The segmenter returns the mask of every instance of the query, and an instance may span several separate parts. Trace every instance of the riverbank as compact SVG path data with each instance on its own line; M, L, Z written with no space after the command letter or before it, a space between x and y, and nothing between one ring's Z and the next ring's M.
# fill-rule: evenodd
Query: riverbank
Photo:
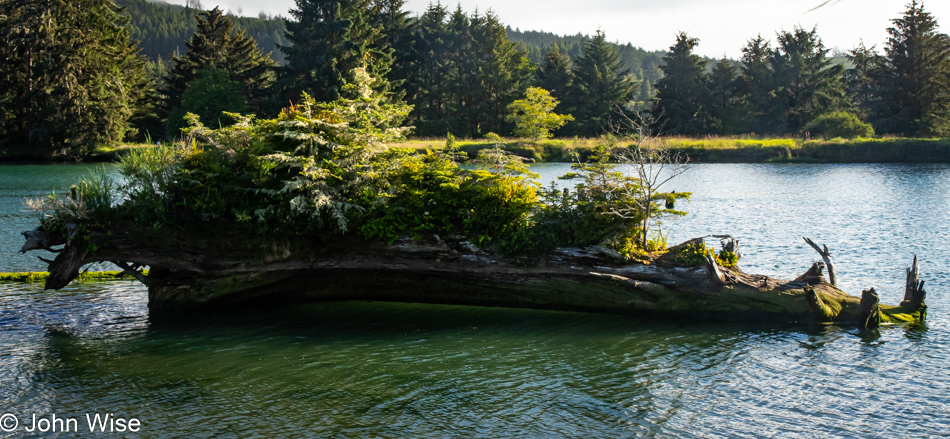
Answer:
M151 144L135 143L123 143L115 146L102 146L97 148L88 154L82 157L71 156L63 154L55 154L51 156L37 153L35 150L22 146L13 146L0 149L0 163L19 164L71 163L106 163L115 162L119 154L137 148L146 148L155 146Z
M661 137L652 142L651 146L671 149L689 156L691 162L698 163L950 163L950 138L895 138L809 140L786 138L711 137L703 138ZM505 150L534 162L571 163L576 155L584 162L601 140L597 138L552 139L536 141L523 139L504 138L501 144ZM121 152L153 145L128 143L112 147L100 147L89 155L78 160L74 157L58 156L50 158L15 149L0 151L0 163L13 163L114 162ZM427 150L437 151L445 148L445 138L427 138L423 139L410 139L389 144L394 148L408 149L420 152ZM481 149L492 148L498 142L482 139L456 139L456 145L473 159Z
M0 273L0 282L10 282L27 283L44 282L49 276L49 272L41 271L39 272L24 272ZM80 274L77 278L78 281L96 281L133 279L133 277L121 271L87 271Z
M950 163L950 138L938 139L904 138L808 140L787 138L764 138L720 137L698 138L664 137L655 140L650 146L670 149L688 155L691 161L697 163L765 163L772 162L827 163ZM519 139L504 139L502 144L505 150L536 162L571 162L575 154L583 161L587 158L600 141L595 138L577 138L534 141ZM445 139L413 139L390 144L391 147L422 151L426 149L437 150L444 148ZM497 143L487 140L457 140L458 147L474 158L479 150L493 147Z

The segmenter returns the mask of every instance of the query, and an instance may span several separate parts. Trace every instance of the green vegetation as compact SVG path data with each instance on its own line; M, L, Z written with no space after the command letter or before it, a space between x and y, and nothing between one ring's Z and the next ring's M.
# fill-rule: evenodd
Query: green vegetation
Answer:
M691 162L712 163L812 162L845 163L909 162L926 163L950 163L950 139L930 138L837 138L805 140L798 138L708 137L700 138L678 137L660 137L647 144L646 149L655 148L679 152L689 157ZM597 145L604 141L599 138L553 139L536 141L512 138L501 141L506 151L539 162L573 162L572 157L579 156L582 161L589 158ZM438 151L445 139L423 140L401 140L390 144L393 148L417 151L431 150ZM479 140L456 140L458 148L474 158L480 150L493 147L496 142L483 139Z
M156 63L169 60L185 49L186 43L198 29L195 15L203 12L200 7L182 6L160 1L144 0L116 0L117 5L124 8L131 18L128 26L132 39L138 41L143 54L151 61ZM257 17L244 17L233 15L234 11L226 11L226 14L236 27L256 42L265 54L269 54L275 62L283 62L282 54L277 47L288 44L285 38L284 19L279 16L273 17L261 14Z
M524 137L534 140L551 138L553 135L551 131L559 128L574 118L570 115L560 115L553 112L559 103L557 99L553 98L547 90L535 87L529 87L524 99L517 100L508 106L509 115L508 119L516 124L515 134Z
M826 138L869 138L874 136L874 131L872 126L860 120L857 115L847 112L834 112L826 114L820 116L805 126L805 130L812 136Z
M134 149L120 159L121 182L113 182L100 173L75 186L67 195L32 202L34 209L48 212L41 229L54 236L63 236L68 222L80 223L83 231L78 236L91 252L97 249L93 231L106 233L113 228L132 224L157 237L177 236L178 241L225 235L318 242L346 237L393 242L405 236L424 240L434 234L471 243L509 255L529 257L552 247L602 245L632 257L656 251L658 244L644 240L646 228L663 216L683 213L667 208L672 200L689 194L661 193L648 181L619 173L610 157L632 157L621 153L614 143L595 146L590 162L576 162L567 178L577 181L572 191L539 188L520 158L503 151L497 136L490 136L493 146L479 151L470 168L459 166L460 151L449 142L446 149L419 154L387 147L383 143L403 136L406 129L391 126L410 111L406 105L392 103L369 88L374 79L364 72L355 73L360 82L343 88L342 94L362 97L321 104L304 94L299 105L284 109L276 119L257 120L234 114L235 124L214 129L205 126L193 115L182 147Z
M150 86L145 75L145 60L136 54L137 50L131 43L128 31L124 26L128 19L111 0L44 1L36 0L11 0L0 3L0 27L4 35L0 50L0 124L0 146L14 145L27 149L34 156L60 156L83 157L99 145L117 143L131 129L130 120L137 109L143 109L152 105L145 99Z
M83 281L103 281L125 279L133 280L133 277L121 271L87 271L79 274L76 280ZM48 272L16 272L12 273L0 273L0 282L18 282L33 283L45 281L49 274ZM148 269L141 272L146 275L148 274Z
M187 53L172 58L174 67L165 76L161 90L162 98L162 116L166 121L165 131L168 138L177 138L185 124L183 118L188 112L200 115L205 122L215 125L225 122L221 116L223 111L239 113L262 111L274 80L273 62L261 53L255 42L240 30L235 31L231 19L216 8L196 15L197 29L186 44Z

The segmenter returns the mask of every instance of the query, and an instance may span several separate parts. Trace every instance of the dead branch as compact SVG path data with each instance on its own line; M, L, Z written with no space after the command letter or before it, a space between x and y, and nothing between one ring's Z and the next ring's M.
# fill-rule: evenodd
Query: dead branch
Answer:
M815 243L807 237L803 237L806 243L807 243L819 253L824 261L827 268L828 268L829 279L830 285L837 287L836 280L836 274L834 265L831 258L830 252L827 246L825 245L821 248Z

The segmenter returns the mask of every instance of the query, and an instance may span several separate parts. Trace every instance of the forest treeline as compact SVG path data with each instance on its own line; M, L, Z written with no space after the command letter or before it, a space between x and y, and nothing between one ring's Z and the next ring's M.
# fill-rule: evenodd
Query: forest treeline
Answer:
M414 136L482 137L491 133L510 136L517 128L510 107L533 87L545 90L557 105L553 111L574 116L556 132L560 136L598 136L618 114L651 122L656 131L671 134L816 134L869 135L872 131L913 136L947 134L950 109L950 39L938 31L935 19L914 0L887 31L890 36L882 52L861 46L849 53L847 66L833 61L814 28L778 32L774 42L760 36L750 39L740 60L709 61L692 53L700 42L681 32L666 54L610 43L603 32L565 37L509 29L494 12L469 12L435 3L417 16L410 15L403 0L298 0L287 18L239 18L217 9L209 11L127 0L12 0L0 2L0 27L5 35L0 76L0 141L4 147L26 146L40 153L81 156L97 146L125 139L176 138L187 123L185 114L197 114L207 125L226 125L233 120L221 112L269 115L300 102L304 92L319 102L359 98L372 91L393 103L410 104L411 111L392 121L410 127ZM183 45L174 41L190 31Z
M656 128L666 133L690 135L755 133L766 134L799 133L847 137L870 136L875 132L908 136L945 136L950 130L950 37L939 32L936 19L914 0L887 31L888 37L882 53L862 43L845 55L849 66L833 62L816 29L797 28L777 32L774 43L759 35L749 40L738 62L724 59L711 64L693 53L700 41L680 32L664 59L664 77L656 83L656 95L650 112Z

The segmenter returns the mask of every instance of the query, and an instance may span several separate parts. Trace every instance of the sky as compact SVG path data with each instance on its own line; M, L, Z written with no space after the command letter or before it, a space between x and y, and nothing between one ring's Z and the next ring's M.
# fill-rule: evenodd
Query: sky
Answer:
M559 34L592 34L599 29L604 31L608 40L621 43L630 43L648 50L667 50L675 41L676 34L681 31L700 40L695 53L713 58L727 57L737 59L748 39L760 34L774 41L776 30L792 30L796 25L809 29L815 26L826 47L846 51L852 49L860 42L883 49L891 19L901 16L910 0L843 0L809 11L824 0L529 0L457 0L444 2L453 8L458 2L466 12L491 9L497 13L503 23L522 30L542 30ZM224 10L241 11L243 15L255 16L259 13L288 16L287 11L295 4L294 0L201 0L205 9L218 5ZM950 32L950 0L924 2L924 8L936 18L944 33ZM430 0L406 0L406 8L416 14L422 14ZM165 0L170 2L184 4L185 0Z

